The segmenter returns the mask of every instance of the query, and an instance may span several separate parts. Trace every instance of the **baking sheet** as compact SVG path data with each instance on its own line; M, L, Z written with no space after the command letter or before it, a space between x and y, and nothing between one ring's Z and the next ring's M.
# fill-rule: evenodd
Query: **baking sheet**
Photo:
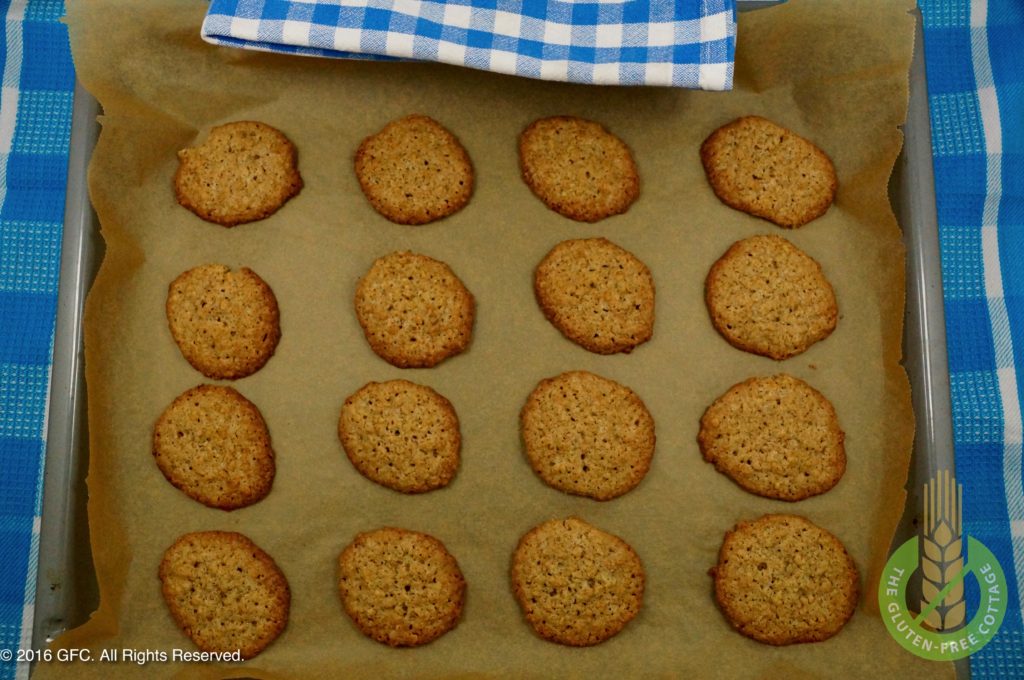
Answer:
M736 520L769 511L798 511L840 534L861 566L869 595L900 506L911 434L906 379L898 365L903 282L900 237L884 199L905 101L911 18L889 4L791 6L742 17L734 94L596 89L528 82L443 67L322 62L209 48L194 37L202 9L183 2L143 8L109 1L80 3L71 12L72 37L80 75L105 106L104 132L92 169L93 196L110 250L90 302L87 340L92 421L91 518L104 604L99 617L58 644L102 647L190 648L164 610L154 572L162 550L183 531L207 528L242 529L276 557L291 581L295 598L290 630L243 672L340 668L433 674L452 670L510 673L648 669L674 674L696 669L710 647L723 674L874 672L943 668L917 661L888 639L868 597L844 633L826 644L772 650L730 632L712 603L706 569L713 564L721 536ZM835 159L841 179L840 199L827 216L788 237L820 260L837 289L842 317L834 337L783 365L736 351L719 339L707 321L701 294L705 271L733 240L776 228L720 206L704 183L695 149L710 129L738 114L766 114L819 142ZM208 260L251 266L273 286L281 303L284 339L267 368L235 386L264 409L279 456L274 494L257 506L228 515L196 506L165 483L147 454L151 422L175 395L201 380L178 355L161 314L166 285L181 270ZM849 471L835 491L795 506L748 496L701 462L695 441L697 419L708 402L737 380L782 369L803 377L833 398L848 436ZM643 396L658 423L659 444L651 474L635 492L605 505L561 495L535 480L520 452L517 411L537 380L573 367L591 369L632 386ZM522 621L507 584L508 558L520 533L545 518L575 513L630 540L649 570L645 609L622 635L597 648L571 651L536 639ZM341 613L333 588L333 558L356 532L383 524L407 526L439 535L459 559L470 585L467 611L460 628L424 649L395 652L363 638ZM463 422L464 464L451 488L422 497L404 498L366 482L348 465L333 434L343 397L365 382L399 376L429 383L453 400ZM536 310L530 287L531 269L556 241L602 234L631 249L651 266L658 289L656 339L627 357L595 357L563 340ZM403 372L381 362L366 347L350 309L355 282L375 256L402 247L447 260L481 302L472 350L430 371ZM306 189L271 220L226 231L175 207L169 185L175 151L217 122L252 116L279 126L298 143ZM349 164L358 141L391 118L414 110L432 114L459 134L477 165L478 190L467 210L434 226L411 228L386 223L362 201ZM530 119L558 112L600 119L632 145L641 169L644 195L627 215L594 225L574 224L546 211L517 178L514 138ZM83 664L73 670L105 674L127 668Z

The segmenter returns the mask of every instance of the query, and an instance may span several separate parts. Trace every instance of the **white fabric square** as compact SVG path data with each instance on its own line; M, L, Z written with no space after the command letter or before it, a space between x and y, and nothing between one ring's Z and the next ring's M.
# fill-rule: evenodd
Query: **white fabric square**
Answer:
M541 62L540 75L542 79L546 79L558 81L563 81L567 79L569 62L566 60L560 60L556 61L552 60Z
M518 38L521 30L521 15L519 14L502 11L499 10L494 13L494 26L493 30L494 34Z
M705 17L700 19L701 41L713 41L727 38L728 26L725 13L720 13Z
M654 47L661 47L673 45L675 38L675 27L673 23L669 22L663 22L659 23L652 23L648 25L648 36L647 45Z
M447 25L462 28L469 28L471 22L472 12L472 7L465 5L459 5L451 3L446 3L444 13L444 23Z
M645 81L647 85L664 86L672 85L673 65L667 62L659 62L657 63L648 63L646 66L646 76Z
M339 28L335 29L334 33L333 44L334 49L342 51L358 51L360 48L360 43L362 35L362 31L354 28Z
M0 128L3 132L0 136L0 154L9 154L12 147L12 141L17 117L19 97L19 90L15 87L4 86L0 95ZM2 168L6 168L6 157Z
M571 25L552 22L546 22L544 30L544 42L553 45L568 45L571 43L572 29Z
M282 25L282 39L286 44L297 45L305 45L309 44L311 23L291 20L285 20Z
M252 19L236 17L232 19L230 32L233 37L245 40L257 41L259 38L258 33L261 22L256 19Z
M1001 400L1004 407L1004 425L1003 436L1005 444L1018 445L1022 444L1022 426L1020 410L1018 406L1016 369L1012 366L997 369L997 373Z
M413 53L413 48L414 36L410 34L388 32L386 40L386 51L389 56L411 57Z
M491 54L490 69L496 72L507 74L515 74L516 72L518 55L516 53L499 50L494 50Z
M612 85L620 83L620 65L617 63L601 63L594 65L593 72L593 81L595 84Z
M699 77L698 84L701 89L708 90L721 90L725 88L726 81L728 74L728 64L722 63L716 64L702 64L699 68Z
M986 150L987 154L1002 154L1002 141L1001 122L996 87L982 87L978 91L978 99L984 132L985 134Z
M603 48L621 47L623 38L623 24L601 24L596 27L595 46L599 48Z
M437 56L438 60L445 63L462 64L465 62L466 46L461 44L456 44L448 42L439 42Z

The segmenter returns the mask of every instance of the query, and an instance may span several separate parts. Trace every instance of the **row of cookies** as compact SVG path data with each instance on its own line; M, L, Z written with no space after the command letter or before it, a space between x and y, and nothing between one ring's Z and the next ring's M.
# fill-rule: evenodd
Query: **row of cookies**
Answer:
M801 226L826 212L836 192L836 174L830 159L813 144L764 118L748 115L713 131L701 147L701 160L714 193L726 204L788 228ZM179 167L173 182L178 202L203 219L228 227L268 217L303 189L295 145L280 131L259 121L238 121L213 128L203 144L179 151ZM354 171L365 196L376 211L392 222L414 225L429 223L460 211L470 200L474 183L473 165L465 148L447 128L426 115L413 114L388 123L383 129L362 141L355 154ZM625 212L640 195L640 178L630 147L598 123L572 116L555 116L534 121L520 134L518 146L522 178L535 195L555 212L578 221L593 222Z
M769 644L819 641L839 632L857 607L859 574L851 557L832 534L803 517L768 515L752 522L741 522L725 537L716 566L709 572L714 579L716 602L731 624L743 634ZM750 493L794 502L830 490L846 471L845 437L830 401L804 382L784 374L770 377L754 377L735 385L703 413L698 441L704 458ZM712 268L705 285L705 299L715 327L735 347L785 361L833 332L838 316L835 295L817 263L787 241L777 237L757 236L737 242ZM837 183L832 163L819 148L764 120L749 116L718 129L701 146L701 159L715 194L727 205L791 228L823 214L835 198ZM779 470L800 470L797 476L778 475ZM814 582L827 583L828 594L817 590ZM816 621L817 630L807 629L807 621Z
M834 291L815 260L779 236L757 236L737 242L713 265L706 279L705 300L713 325L733 346L780 360L799 354L834 331L838 315ZM649 268L631 253L604 238L566 240L553 247L534 272L534 294L544 315L566 338L599 355L628 352L652 338L655 319L655 287ZM470 343L475 315L475 298L447 264L417 253L396 252L377 259L356 286L355 313L372 350L390 363L401 368L433 366L465 350ZM280 313L274 293L262 278L246 267L233 272L225 265L207 264L183 272L169 286L166 309L170 331L185 359L206 377L235 380L258 371L273 355L280 337Z
M725 535L716 564L711 569L715 598L730 623L743 634L764 643L780 645L823 640L835 635L852 615L858 596L858 571L838 537L795 515L767 515L750 522L741 522ZM647 579L641 558L627 542L576 517L545 521L525 533L512 553L510 572L511 588L526 621L543 639L570 646L592 646L615 636L640 613ZM280 635L288 624L292 596L286 576L270 556L244 535L235 532L205 531L181 535L163 554L158 573L165 601L178 627L204 652L239 652L244 660L258 655ZM364 635L391 647L412 647L429 643L456 627L462 617L467 585L456 558L434 536L405 529L386 527L357 535L340 553L337 563L337 588L345 612Z
M785 374L747 380L734 386L707 408L701 419L698 443L704 458L747 491L770 498L796 501L831 490L846 470L844 435L830 401L807 383ZM655 449L655 422L640 397L631 388L587 371L571 371L541 381L528 397L520 413L520 429L526 457L533 471L553 489L602 501L616 498L635 488L648 473ZM259 409L232 387L203 384L178 396L159 417L153 429L153 457L167 481L195 500L210 507L231 510L257 503L270 492L276 471L276 460L268 428ZM461 438L457 413L449 400L429 387L404 380L368 383L344 400L337 426L338 437L351 464L367 479L402 493L422 493L445 487L454 477L461 461Z

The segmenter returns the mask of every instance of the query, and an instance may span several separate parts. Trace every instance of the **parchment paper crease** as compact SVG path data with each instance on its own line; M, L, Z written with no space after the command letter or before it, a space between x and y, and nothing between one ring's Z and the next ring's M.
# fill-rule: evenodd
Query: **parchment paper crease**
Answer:
M171 663L40 665L39 676L320 677L462 676L889 677L942 676L952 669L914 658L888 637L874 605L877 577L902 506L913 428L908 382L900 363L904 295L903 245L887 200L886 184L901 143L913 25L910 0L799 2L740 16L735 91L726 94L660 89L619 89L544 83L437 65L356 63L280 56L211 47L198 38L205 4L191 0L84 0L68 4L77 73L106 111L88 179L108 252L88 302L86 338L90 424L90 525L102 602L92 621L58 640L60 647L154 649L195 649L173 623L161 598L156 573L162 552L182 532L208 529L241 530L272 555L290 580L294 601L288 629L264 654L240 666L201 666ZM165 482L149 454L152 423L172 399L204 379L183 360L169 335L163 311L168 282L187 268L209 262L251 267L272 286L280 303L283 339L266 368L233 385L263 410L279 461L273 492L253 507L226 514L195 503ZM766 512L798 512L839 535L862 570L862 604L842 634L824 643L773 649L733 632L714 604L708 574L726 529ZM710 402L738 380L781 371L800 376L832 399L847 435L848 471L834 491L795 505L749 495L702 461L695 441L699 417ZM605 504L562 494L539 482L525 461L518 432L518 411L537 381L573 368L590 370L630 385L645 401L657 423L657 448L648 478L628 495ZM543 641L525 624L508 584L509 558L520 535L540 521L572 513L625 538L643 559L648 577L644 609L622 634L595 648L571 649ZM837 293L841 317L835 334L799 357L780 363L733 349L711 327L701 296L706 271L733 241L760 233L780 233L819 260ZM424 648L394 651L362 636L341 610L335 587L335 557L357 532L385 525L406 527L437 535L458 559L468 582L468 603L458 628ZM450 488L412 498L364 480L346 460L335 435L342 400L366 382L399 377L428 384L452 400L462 422L463 463ZM703 176L697 148L712 129L744 113L764 115L815 141L833 158L841 181L837 202L824 217L792 233L730 209L715 200ZM630 355L596 356L568 342L544 319L532 296L532 268L562 239L601 235L631 250L651 268L657 289L655 338ZM399 249L419 251L449 263L478 300L478 318L470 351L433 369L401 371L383 362L369 350L352 311L355 283L377 256ZM251 118L277 126L297 144L305 186L301 194L268 220L228 229L203 222L175 203L171 185L178 149L196 142L216 123ZM447 220L415 229L386 222L363 199L351 166L356 145L391 119L414 111L432 115L459 136L476 164L477 188L468 208ZM590 225L567 220L544 208L518 177L517 134L536 117L571 113L600 121L631 145L642 175L642 196L627 214Z

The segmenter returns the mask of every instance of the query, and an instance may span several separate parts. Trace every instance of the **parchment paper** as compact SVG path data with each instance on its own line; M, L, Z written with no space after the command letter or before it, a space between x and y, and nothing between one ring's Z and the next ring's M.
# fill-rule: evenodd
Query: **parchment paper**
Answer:
M166 663L42 665L39 674L110 677L133 674L190 677L534 676L908 677L950 673L950 667L917 660L889 638L875 609L875 586L903 501L913 427L908 381L900 364L904 289L903 248L885 188L901 142L913 26L910 1L800 2L740 16L735 92L721 94L663 89L617 89L544 83L437 65L356 63L270 55L208 46L197 36L206 3L189 0L86 0L70 4L69 23L78 74L106 111L88 179L108 252L88 302L86 338L91 445L89 515L102 604L90 622L60 639L57 646L156 650L195 649L169 618L156 575L162 552L183 532L212 529L243 531L274 557L290 581L294 604L286 632L260 656L239 668ZM233 385L263 410L279 465L272 493L256 506L228 513L202 507L166 483L150 455L151 428L158 415L183 390L205 381L180 356L167 328L163 309L168 283L183 270L209 261L251 267L272 286L280 304L283 336L276 354L260 372ZM710 569L726 529L767 512L801 513L840 536L861 568L862 604L842 633L828 642L773 649L733 632L713 602ZM832 399L847 435L848 471L834 491L794 505L749 495L701 460L696 441L699 417L710 402L738 380L781 371L802 377ZM656 419L658 445L650 472L637 490L603 504L551 490L533 475L523 455L517 413L537 381L573 368L594 371L635 388ZM520 535L544 519L577 515L631 542L645 564L647 584L643 610L620 635L595 648L573 649L542 641L526 624L508 586L509 558ZM738 238L779 232L819 260L836 290L841 315L834 335L782 364L734 349L713 331L702 300L707 268ZM465 613L457 629L421 649L394 650L363 637L343 613L335 591L335 558L356 533L386 525L425 531L440 538L457 557L469 585ZM346 459L335 434L344 398L368 381L400 377L428 384L452 400L461 421L464 461L449 488L420 496L403 496L364 480ZM742 114L762 114L817 142L834 159L841 183L836 204L820 219L792 233L727 208L712 195L698 161L699 144L714 128ZM629 355L597 356L568 342L544 319L532 296L532 269L562 239L601 235L631 250L651 268L657 287L655 338ZM433 369L404 371L386 364L369 350L353 313L354 286L375 257L407 248L448 262L478 299L478 314L471 349ZM228 230L202 221L175 203L171 185L178 149L198 142L213 125L237 119L257 119L281 128L297 144L305 189L272 218ZM468 208L448 219L423 227L398 226L375 214L359 191L351 162L358 143L390 120L413 111L434 116L459 136L476 164L477 188ZM518 177L516 136L532 119L570 113L601 121L632 146L642 177L642 196L627 214L587 226L548 211Z

